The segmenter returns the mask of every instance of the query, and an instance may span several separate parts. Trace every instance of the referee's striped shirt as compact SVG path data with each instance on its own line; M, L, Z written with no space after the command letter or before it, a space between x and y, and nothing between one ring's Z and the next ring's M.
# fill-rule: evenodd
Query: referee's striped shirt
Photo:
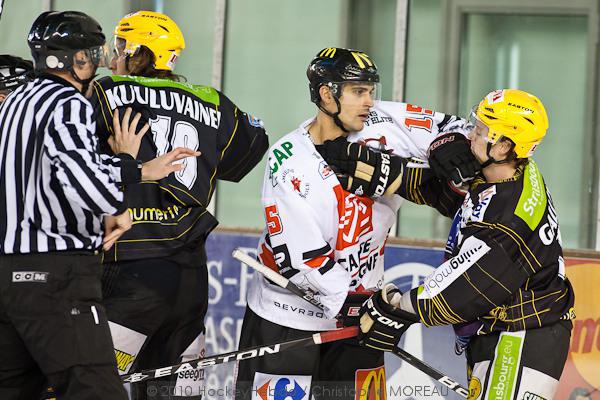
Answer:
M102 245L102 228L101 219L103 214L114 214L124 211L123 194L119 186L121 174L118 160L98 155L92 106L84 96L68 82L54 75L45 75L19 88L9 96L0 108L0 254L29 253L81 249L95 250Z

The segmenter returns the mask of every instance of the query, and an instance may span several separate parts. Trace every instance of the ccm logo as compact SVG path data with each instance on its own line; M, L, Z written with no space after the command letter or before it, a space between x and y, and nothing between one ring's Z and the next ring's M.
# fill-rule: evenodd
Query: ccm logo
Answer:
M30 271L22 271L18 272L12 272L12 282L29 282L46 283L49 272Z

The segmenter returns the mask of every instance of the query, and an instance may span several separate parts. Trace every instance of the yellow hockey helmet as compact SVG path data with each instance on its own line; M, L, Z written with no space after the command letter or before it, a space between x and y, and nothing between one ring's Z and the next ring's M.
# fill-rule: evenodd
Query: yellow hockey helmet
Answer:
M155 57L155 69L160 70L173 70L176 61L180 53L185 47L185 43L183 35L176 23L168 16L159 12L147 11L138 11L127 15L120 20L114 31L115 37L125 40L125 53L131 55L135 54L138 49L143 45L150 49Z
M514 150L518 158L527 158L531 156L546 134L548 127L548 118L543 104L536 96L517 89L505 89L489 92L473 111L474 116L489 128L488 135L489 142L495 143L504 136L516 144Z

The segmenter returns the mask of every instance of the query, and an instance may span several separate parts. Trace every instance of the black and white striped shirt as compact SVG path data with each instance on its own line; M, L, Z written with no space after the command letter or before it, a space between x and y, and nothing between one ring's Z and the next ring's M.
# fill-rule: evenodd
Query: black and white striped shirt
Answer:
M102 245L102 215L124 212L123 193L119 186L121 175L118 159L99 155L92 106L77 89L63 79L50 75L45 75L19 88L9 96L0 108L0 254L29 253L79 249L95 250Z

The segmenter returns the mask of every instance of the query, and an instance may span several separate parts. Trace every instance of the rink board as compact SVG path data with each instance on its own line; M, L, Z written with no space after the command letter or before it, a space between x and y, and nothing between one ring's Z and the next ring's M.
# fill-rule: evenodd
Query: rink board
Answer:
M247 267L231 257L232 250L240 246L253 255L258 241L258 235L215 232L209 238L207 244L210 298L209 312L206 321L206 355L217 354L236 350L245 308L245 298L252 271ZM600 386L600 329L600 293L593 282L600 282L600 261L589 259L567 259L567 273L575 286L577 295L576 310L579 319L575 323L571 352L563 377L557 399L576 399L575 395ZM456 379L466 386L465 357L455 355L453 351L454 335L450 327L426 328L416 325L409 329L400 346L415 356ZM404 291L415 286L442 261L442 251L438 249L387 245L385 254L386 281L395 283ZM409 399L460 399L457 395L438 385L421 372L388 354L386 358L386 370L388 382L388 391L393 391L393 397L388 392L388 398ZM207 398L228 398L233 388L233 363L209 368L205 372L205 393ZM599 391L595 391L590 398L600 399Z

